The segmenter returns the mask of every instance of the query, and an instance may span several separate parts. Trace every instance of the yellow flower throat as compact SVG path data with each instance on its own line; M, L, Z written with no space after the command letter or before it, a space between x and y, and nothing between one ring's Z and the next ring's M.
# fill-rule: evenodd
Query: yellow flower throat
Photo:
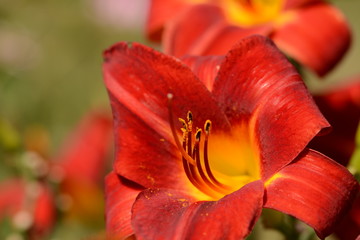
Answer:
M258 159L256 152L251 145L248 138L243 133L242 128L237 128L235 137L228 134L211 134L211 141L209 141L212 124L211 120L206 120L204 124L203 129L199 128L194 129L193 122L193 115L191 111L187 112L186 120L180 117L179 120L182 124L182 137L180 141L176 131L170 105L169 109L171 130L176 144L181 154L182 163L185 174L193 186L212 199L216 200L239 189L247 183L260 179ZM209 156L213 157L210 160Z
M269 22L274 22L279 16L284 4L284 0L226 0L221 2L222 7L228 18L233 24L242 26L247 27Z

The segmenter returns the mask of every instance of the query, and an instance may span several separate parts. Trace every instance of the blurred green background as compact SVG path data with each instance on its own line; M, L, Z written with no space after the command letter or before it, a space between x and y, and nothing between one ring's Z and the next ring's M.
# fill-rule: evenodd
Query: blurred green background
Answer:
M110 112L110 107L102 78L102 52L112 44L119 41L136 41L145 42L142 28L144 24L146 12L146 1L94 0L0 0L0 165L0 181L17 176L23 177L21 173L22 167L18 166L25 154L26 138L39 134L37 141L46 141L41 143L50 158L56 157L60 147L86 113L95 109L102 109ZM51 239L81 239L88 236L98 236L103 240L104 222L104 216L103 203L95 207L101 212L98 219L80 219L80 221L66 221L59 216ZM21 235L12 235L10 219L0 219L0 239L8 238L16 239Z
M110 110L106 91L103 83L101 66L103 50L118 41L136 41L150 45L145 39L143 27L146 17L146 8L149 3L145 0L132 1L118 0L0 0L0 123L4 122L7 127L0 131L0 135L6 136L10 146L19 144L28 130L37 127L45 130L49 140L49 149L50 155L54 155L64 139L74 127L85 113L92 109L100 108ZM334 71L321 81L311 73L305 72L310 79L309 86L312 91L317 91L337 81L360 73L359 67L360 59L360 18L359 14L360 0L338 0L333 3L340 8L347 17L353 31L353 44L345 58ZM83 230L70 229L67 225L65 229L56 229L58 239L77 239L85 234ZM4 166L0 172L0 181L8 176L9 173ZM118 2L116 7L103 7L104 4ZM73 233L80 230L78 235Z
M20 132L24 132L30 125L38 125L45 126L50 133L53 151L57 147L69 130L80 118L85 112L96 107L109 108L108 100L102 79L101 67L102 61L102 51L117 41L144 41L142 31L138 28L124 28L121 22L117 25L105 19L101 19L101 13L97 13L95 1L73 0L37 0L33 1L21 0L14 0L8 1L0 0L0 116L11 123ZM140 9L135 9L138 13L142 13ZM140 22L144 16L138 16Z

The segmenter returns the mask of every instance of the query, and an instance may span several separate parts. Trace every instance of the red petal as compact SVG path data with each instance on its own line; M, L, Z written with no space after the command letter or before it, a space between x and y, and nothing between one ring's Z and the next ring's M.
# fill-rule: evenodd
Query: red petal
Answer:
M107 233L112 237L116 237L122 239L127 237L133 234L133 230L131 224L131 209L134 202L137 196L142 189L128 181L120 177L112 171L105 179L105 188L106 204L105 208L106 218L106 225Z
M189 110L193 112L195 126L202 127L207 119L211 119L219 129L229 129L226 117L221 111L207 89L185 65L177 60L169 57L143 46L136 44L128 47L124 42L116 45L105 53L106 62L104 64L105 81L111 98L115 124L116 159L114 164L115 172L137 183L149 188L172 186L176 187L185 184L181 176L185 176L180 163L181 158L179 153L174 146L174 140L170 130L168 102L167 94L171 92L174 96L172 111L176 119L180 117L185 118ZM176 122L178 129L182 127L180 123Z
M24 211L32 214L33 222L29 230L29 236L33 239L42 239L52 228L55 218L55 206L52 194L49 188L45 184L35 183L29 184L17 179L13 179L1 183L0 188L0 219L6 216L9 217L14 217L18 212ZM33 194L29 194L30 191Z
M285 9L288 9L301 7L309 4L313 4L321 2L323 2L323 0L286 0L285 3Z
M315 71L319 76L323 76L335 66L341 59L350 46L351 34L345 19L342 15L339 10L332 6L324 3L325 4L313 4L298 10L294 12L294 20L289 21L275 31L272 38L279 48L301 63Z
M164 25L178 13L189 4L184 1L180 0L165 0L167 1L159 0L151 0L148 19L147 24L147 30L146 28L148 38L154 41L160 41Z
M224 55L231 49L233 45L243 38L255 34L267 35L271 32L272 28L270 25L266 25L243 29L239 27L231 26L226 20L220 8L212 5L196 5L188 8L171 21L165 30L164 35L164 50L165 52L175 56L182 56L186 54L195 55Z
M210 5L195 5L187 8L175 17L167 26L164 33L163 43L165 52L171 55L178 56L182 56L186 54L201 55L201 54L209 43L216 37L221 29L226 24L224 16L221 9L219 7Z
M112 141L111 142L112 132L112 122L108 114L97 112L90 112L81 122L75 131L68 138L65 145L56 159L58 164L64 168L66 181L78 181L89 182L97 184L99 183L105 171L107 157Z
M182 58L181 59L184 63L188 65L193 72L203 83L209 91L212 91L214 82L220 68L220 64L224 61L224 56L203 56L205 57L197 56L186 56Z
M134 204L132 221L137 239L178 239L243 239L249 234L260 215L262 207L263 195L263 185L261 181L257 181L249 184L216 202L194 202L185 195L175 191L157 190L150 189L141 193Z
M237 43L242 39L249 36L257 34L267 36L273 31L273 27L269 24L265 24L263 25L255 26L251 28L247 28L243 29L239 27L228 25L224 26L217 34L207 46L204 50L202 54L205 55L221 55L225 54Z
M13 179L15 180L10 180L2 182L1 181L0 190L0 218L4 217L4 215L13 215L16 211L20 210L25 194L25 187L22 181Z
M171 187L177 189L185 189L184 183L187 182L181 162L181 158L176 147L153 129L147 125L136 116L124 107L112 97L112 106L115 106L114 111L116 149L114 167L114 171L120 175L148 188L153 187Z
M359 185L350 173L345 168L323 155L311 150L307 150L299 156L298 160L285 167L266 183L265 207L272 208L294 216L305 222L315 229L319 237L322 239L334 231L334 227L339 219L348 211L359 189Z
M226 116L222 114L217 103L213 99L210 93L189 68L177 59L165 55L152 49L135 43L128 47L126 43L118 43L105 52L104 74L105 82L109 92L122 104L160 134L167 139L172 139L168 125L168 94L172 93L174 97L173 102L173 110L175 117L185 117L189 110L193 111L195 125L202 126L207 119L212 119L218 127L225 128L229 128L229 124L226 120Z
M330 134L314 139L309 146L314 149L330 157L340 163L346 166L355 148L355 137L360 118L360 77L359 76L343 81L340 86L335 86L322 94L322 95L315 96L315 100L321 111L332 126L333 130Z
M38 239L45 235L49 233L53 226L55 222L56 217L55 204L55 200L52 193L48 187L44 185L39 185L41 186L39 195L35 203L34 210L34 225L31 231L31 235L35 238L33 239Z
M227 55L226 60L221 66L217 80L214 86L214 94L223 107L224 111L233 125L244 123L248 125L250 133L255 135L255 140L260 152L260 158L262 166L262 178L266 179L290 162L303 150L310 140L324 128L329 126L317 108L295 69L279 51L270 40L260 36L254 36L245 39Z

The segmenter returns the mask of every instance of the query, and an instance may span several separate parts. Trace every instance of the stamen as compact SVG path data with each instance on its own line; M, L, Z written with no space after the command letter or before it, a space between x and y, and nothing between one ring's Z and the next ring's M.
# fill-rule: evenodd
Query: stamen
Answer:
M188 129L188 126L185 120L181 118L178 118L178 120L182 123L183 127L183 128L187 133Z
M191 111L188 111L187 115L188 135L188 154L194 158L192 154L192 127L193 121L192 123L193 116Z
M204 149L203 155L204 159L204 163L206 172L209 177L213 183L222 188L226 189L230 189L230 187L223 184L218 181L213 174L210 167L208 157L208 140L212 124L210 120L206 120L205 124L204 125L205 132Z
M199 189L201 186L196 180L196 176L193 176L193 171L191 170L192 165L190 165L188 161L182 156L183 167L186 175L187 177L194 186ZM187 132L184 132L183 137L183 149L186 150L186 146Z
M213 190L226 194L228 192L223 188L222 184L217 181L213 175L213 177L215 180L215 185L214 183L210 181L208 177L206 176L201 163L200 153L199 149L199 145L200 143L202 130L200 129L198 129L195 135L196 141L194 147L194 152L193 157L195 160L197 169L200 176L203 181ZM216 182L217 183L219 184L216 185ZM210 172L212 175L211 171Z
M187 137L187 152L193 159L192 144L192 132L191 128L192 128L190 125Z
M173 117L172 108L172 104L173 94L169 93L167 95L168 100L168 104L169 120L171 131L175 141L176 145L184 158L190 163L190 164L195 165L195 161L186 153L181 145L180 140L178 139L174 124Z
M211 121L210 120L206 120L205 124L204 125L204 129L207 136L210 134L211 125Z
M188 111L187 116L187 118L188 122L192 122L193 118L193 115L191 111Z
M171 131L177 147L181 153L183 166L186 175L189 180L194 186L205 194L214 198L217 198L229 192L229 187L226 186L217 181L210 169L208 158L208 139L211 127L211 120L206 120L204 127L205 136L204 145L204 157L205 171L204 171L200 155L200 149L202 129L196 129L194 136L192 131L193 115L189 110L187 114L187 121L181 118L178 120L183 124L181 129L183 133L182 144L180 141L176 132L175 127L172 109L172 103L173 95L170 93L167 95L168 99L169 120ZM194 144L193 141L193 136L194 138Z
M202 130L201 129L197 129L195 136L196 142L199 143L200 142L201 134Z

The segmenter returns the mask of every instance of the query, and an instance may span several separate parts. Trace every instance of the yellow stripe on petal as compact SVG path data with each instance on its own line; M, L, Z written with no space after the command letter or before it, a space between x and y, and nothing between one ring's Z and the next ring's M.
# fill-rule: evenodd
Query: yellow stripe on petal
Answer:
M264 185L265 185L265 188L272 184L274 181L280 178L282 178L285 176L279 173L276 173L267 180Z

